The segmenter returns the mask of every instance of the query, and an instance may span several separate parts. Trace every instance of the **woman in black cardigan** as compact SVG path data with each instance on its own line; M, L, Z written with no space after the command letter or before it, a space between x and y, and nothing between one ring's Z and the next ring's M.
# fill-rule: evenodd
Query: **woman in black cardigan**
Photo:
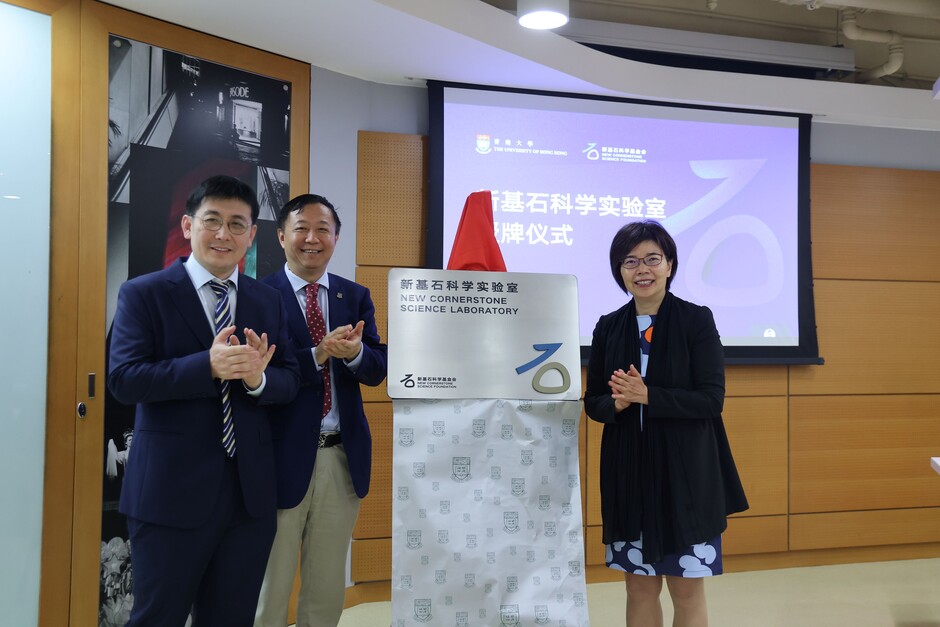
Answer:
M601 317L595 328L587 376L586 411L591 419L604 423L600 464L601 505L608 566L625 572L627 595L627 623L630 627L661 626L663 619L660 595L664 576L676 611L673 625L687 627L708 625L703 577L722 574L721 539L728 515L749 507L729 448L721 414L724 396L724 360L721 342L710 309L677 298L668 291L679 264L674 240L657 221L643 221L622 226L610 246L610 265L615 281L632 299L618 310Z

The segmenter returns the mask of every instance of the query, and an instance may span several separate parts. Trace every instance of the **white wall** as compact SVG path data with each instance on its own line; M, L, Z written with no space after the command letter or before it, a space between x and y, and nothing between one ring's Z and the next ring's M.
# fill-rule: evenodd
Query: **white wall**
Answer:
M51 17L0 3L0 82L5 97L0 98L0 217L7 234L0 249L0 291L4 296L4 306L0 308L0 328L6 333L7 357L0 361L0 398L2 402L0 452L0 624L27 626L38 622L45 437L49 267L50 207L51 72Z
M816 163L874 167L928 170L940 170L940 132L821 123L814 123L812 128L811 149L811 160ZM940 102L937 102L937 115L940 116Z
M330 271L351 279L355 278L357 184L357 135L360 130L412 134L426 134L428 125L426 89L422 86L414 88L382 85L346 76L313 66L311 77L311 111L310 192L324 196L334 204L342 222L340 238L329 267Z

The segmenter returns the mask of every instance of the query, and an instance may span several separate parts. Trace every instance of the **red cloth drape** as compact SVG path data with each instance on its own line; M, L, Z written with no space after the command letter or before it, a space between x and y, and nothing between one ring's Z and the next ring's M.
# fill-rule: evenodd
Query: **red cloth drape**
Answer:
M448 270L507 271L494 231L491 191L472 192L467 198L457 230L447 268Z

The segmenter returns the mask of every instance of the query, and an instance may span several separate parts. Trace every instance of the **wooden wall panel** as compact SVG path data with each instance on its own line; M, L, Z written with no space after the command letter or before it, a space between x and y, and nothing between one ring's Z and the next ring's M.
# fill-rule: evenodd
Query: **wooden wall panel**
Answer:
M792 550L785 552L756 554L728 555L724 562L725 573L838 564L845 564L915 559L923 559L940 557L940 543L923 543L919 544L902 544L824 549L800 551Z
M357 219L357 264L399 267L420 267L424 264L425 236L427 221L426 198L427 167L426 162L426 137L419 135L409 135L360 131L358 140Z
M587 424L589 420L582 409L580 420L578 436L579 474L579 486L581 506L582 525L586 524L587 494L587 487L592 482L592 478L588 475L587 462Z
M813 262L814 277L867 280L940 281L940 250L935 238L940 231L940 214L937 210L937 200L940 196L940 172L840 166L815 164L811 168L811 183Z
M605 565L606 549L603 540L603 531L601 526L586 526L584 535L585 543L585 561L586 565Z
M726 367L726 397L741 396L785 396L787 392L787 366L753 365L731 365Z
M883 510L790 515L790 550L806 550L845 547L857 547L914 543L931 543L940 542L940 508L923 508L917 509Z
M788 476L787 423L787 397L741 397L726 399L723 417L737 468L751 508L737 516L762 516L787 513Z
M355 539L389 538L391 534L392 470L393 427L392 420L392 403L365 403L365 411L368 418L373 440L373 450L370 492L362 502L358 519L353 535Z
M80 270L76 235L79 231L80 215L75 206L81 187L80 121L75 113L80 97L80 3L72 0L51 1L17 0L12 4L51 15L52 43L51 130L50 248L47 375L46 380L46 427L42 522L42 538L38 625L44 627L70 624L69 596L73 578L71 557L75 541L91 548L91 531L73 533L73 505L75 492L76 432L81 428L75 410L79 387L77 369L79 312L73 304L78 300ZM81 564L81 576L92 577L91 564ZM100 508L100 502L84 506ZM100 486L100 473L96 479Z
M594 428L600 426L589 418L584 410L583 401L586 384L586 367L581 367L581 396L582 406L581 423L579 431L579 460L581 484L582 518L582 525L587 525L588 517L589 501L597 502L599 498L599 492L597 492L597 467L589 466L589 457L597 458L599 454L599 448L592 452L589 442L589 428ZM599 520L599 508L598 510L598 522ZM599 439L596 445L599 446ZM589 498L589 492L592 493ZM593 427L589 426L593 423Z
M940 393L940 326L936 322L940 314L940 283L816 280L815 294L820 353L825 360L824 366L790 366L790 394L795 395L813 394L818 395Z
M378 332L383 341L387 341L388 299L388 279L389 267L367 267L359 266L356 270L356 282L369 288L375 308L375 316Z
M722 538L722 555L761 554L765 553L784 552L788 550L788 518L785 514L780 516L735 517L728 520L728 527Z
M586 462L586 496L584 525L598 525L602 524L599 484L599 477L601 440L603 431L603 424L588 419L587 423L585 448Z
M388 295L388 267L373 267L359 266L356 270L356 281L369 289L375 308L375 319L379 335L383 342L387 343ZM386 402L391 401L387 394L387 380L378 386L370 386L360 385L364 402Z
M385 538L353 541L351 549L352 558L351 563L351 579L355 582L369 582L391 580L391 539Z
M796 397L791 399L791 443L790 512L796 513L940 506L940 479L930 466L930 457L940 454L940 395L893 395L889 396L842 396Z
M383 602L391 600L391 590L390 581L385 580L373 582L363 582L346 589L344 608L348 608L363 603Z

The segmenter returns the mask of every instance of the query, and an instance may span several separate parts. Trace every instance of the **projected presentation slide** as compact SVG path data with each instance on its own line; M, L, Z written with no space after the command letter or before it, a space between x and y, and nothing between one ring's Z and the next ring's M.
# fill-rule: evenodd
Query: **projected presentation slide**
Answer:
M587 346L599 316L619 308L628 298L612 280L608 255L611 239L621 226L634 220L659 220L677 241L679 262L671 290L678 296L712 308L725 346L795 346L799 345L798 264L800 125L799 117L663 106L445 87L443 101L443 260L446 264L465 200L472 191L491 190L493 199L495 232L509 272L574 273L578 279L581 342Z

